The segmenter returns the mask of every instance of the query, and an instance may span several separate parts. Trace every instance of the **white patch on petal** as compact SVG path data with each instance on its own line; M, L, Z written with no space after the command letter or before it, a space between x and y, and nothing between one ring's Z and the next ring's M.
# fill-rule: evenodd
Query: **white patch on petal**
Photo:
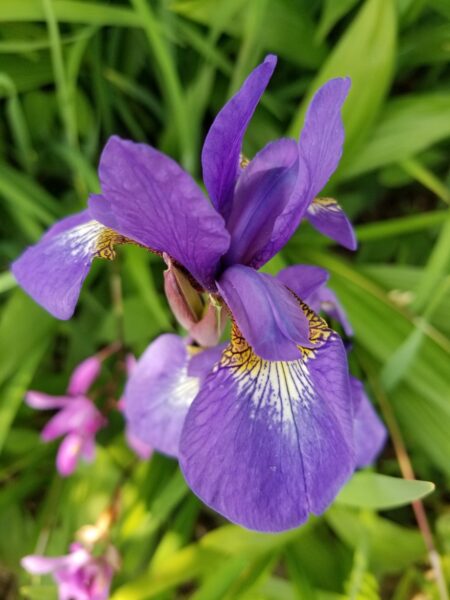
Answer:
M79 225L62 233L54 239L56 244L60 246L73 257L84 257L89 258L93 257L111 260L115 259L115 252L114 247L120 244L133 243L131 240L109 228L94 220Z
M91 256L96 253L97 241L102 231L107 229L97 221L93 220L86 223L81 224L71 229L66 230L55 238L55 242L62 247L74 257L83 256Z
M170 404L175 408L181 408L185 406L189 406L199 391L200 387L200 378L189 376L188 373L187 364L182 370L177 378L173 380L172 384L167 392L167 394L170 399Z
M220 362L213 370L228 368L237 386L237 396L251 402L250 418L256 420L261 414L266 421L269 415L270 427L280 427L290 434L295 434L295 423L300 410L308 410L317 398L317 392L314 388L308 365L309 361L315 359L315 348L299 348L299 359L291 361L271 361L263 359L256 355L235 326L233 327L231 345L226 349ZM324 341L329 339L331 332L324 321L299 300L300 306L310 322L310 341L320 347Z

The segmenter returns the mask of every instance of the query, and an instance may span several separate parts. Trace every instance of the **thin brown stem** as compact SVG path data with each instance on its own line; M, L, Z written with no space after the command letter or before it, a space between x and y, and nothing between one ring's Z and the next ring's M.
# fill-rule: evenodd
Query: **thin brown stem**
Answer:
M364 359L362 365L368 377L369 383L375 397L379 405L389 432L402 475L406 480L416 480L412 464L399 426L395 415L384 389L372 369ZM440 556L435 546L433 536L422 500L417 500L412 503L413 511L419 528L423 537L428 554L430 564L435 574L435 579L439 594L441 600L449 600L448 590L442 568Z

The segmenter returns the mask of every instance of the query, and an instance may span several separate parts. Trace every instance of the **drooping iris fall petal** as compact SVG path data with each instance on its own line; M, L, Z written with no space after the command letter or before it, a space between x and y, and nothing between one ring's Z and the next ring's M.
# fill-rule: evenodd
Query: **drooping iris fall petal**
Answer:
M357 244L354 230L351 223L343 210L334 198L315 198L309 206L307 210L306 217L313 227L323 234L333 239L350 250L356 250Z
M177 456L181 431L187 411L199 389L202 379L210 370L215 362L220 356L220 347L199 352L201 363L190 352L185 339L173 334L164 334L151 343L133 369L125 390L125 412L130 433L156 450L172 456ZM190 361L197 363L198 368L190 371Z
M38 243L28 248L12 265L12 271L20 286L38 303L54 316L60 319L69 319L73 314L84 281L90 269L93 259L101 254L105 230L104 226L94 220L87 210L70 216L60 221L50 228Z
M221 360L204 382L187 415L181 438L180 465L191 488L208 505L235 523L260 531L276 532L295 527L306 521L310 513L319 514L329 505L354 468L352 414L345 350L338 337L324 326L320 319L313 317L322 329L321 347L305 351L298 360L287 362L263 360L256 356L245 340L236 333Z

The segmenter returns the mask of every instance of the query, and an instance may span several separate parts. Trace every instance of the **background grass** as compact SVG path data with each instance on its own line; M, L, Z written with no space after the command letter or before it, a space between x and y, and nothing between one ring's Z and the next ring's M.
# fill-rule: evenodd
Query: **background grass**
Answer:
M84 208L87 194L99 190L95 164L106 138L113 133L152 144L170 154L198 177L201 143L215 113L267 51L279 54L279 66L245 139L245 154L251 157L266 141L300 131L307 103L318 86L331 76L350 75L354 83L344 111L347 140L343 160L327 191L338 198L355 223L361 248L355 255L341 251L303 224L274 265L308 261L326 267L355 328L351 368L363 378L375 402L398 423L418 478L435 481L438 490L424 502L445 572L450 577L450 366L450 233L448 152L450 132L450 6L447 0L146 0L115 1L65 0L0 0L0 262L0 532L0 598L22 597L50 600L57 595L49 579L32 579L18 567L20 557L31 552L64 553L78 526L95 520L119 485L123 505L112 536L123 557L123 567L114 581L114 600L189 598L207 600L362 599L439 597L423 541L409 507L377 513L336 504L323 517L298 530L275 536L258 535L224 523L217 515L205 510L187 489L174 461L159 456L138 465L124 442L120 415L110 412L111 426L99 436L98 460L91 466L82 466L70 480L60 480L54 470L55 445L42 445L37 437L46 418L23 405L23 396L28 387L61 394L71 370L79 361L117 338L119 323L111 301L111 282L120 277L123 291L123 330L126 344L137 356L158 333L176 329L162 293L161 261L136 248L122 248L116 266L97 261L84 288L75 319L58 323L18 290L8 270L10 262L59 217ZM398 461L390 444L376 466L379 473L400 475ZM114 364L106 363L102 402L120 394L120 386L109 386Z

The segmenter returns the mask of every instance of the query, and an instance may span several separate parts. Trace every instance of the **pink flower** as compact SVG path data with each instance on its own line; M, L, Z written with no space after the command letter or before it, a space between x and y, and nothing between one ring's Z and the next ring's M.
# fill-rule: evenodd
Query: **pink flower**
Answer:
M108 600L110 585L114 573L119 567L119 556L116 549L110 544L101 556L92 556L91 552L78 543L71 544L69 555L57 557L47 557L36 555L25 556L21 562L24 569L33 574L51 574L58 586L59 600Z
M59 473L63 476L68 476L73 472L80 457L89 462L93 460L95 453L95 437L98 430L105 426L107 422L91 400L86 395L87 391L99 374L101 367L101 362L98 357L93 356L80 363L73 372L68 384L67 395L63 396L52 396L36 391L29 391L26 396L26 401L29 406L39 410L58 409L57 413L52 417L42 431L41 437L46 443L64 435L63 440L59 448L56 462Z

